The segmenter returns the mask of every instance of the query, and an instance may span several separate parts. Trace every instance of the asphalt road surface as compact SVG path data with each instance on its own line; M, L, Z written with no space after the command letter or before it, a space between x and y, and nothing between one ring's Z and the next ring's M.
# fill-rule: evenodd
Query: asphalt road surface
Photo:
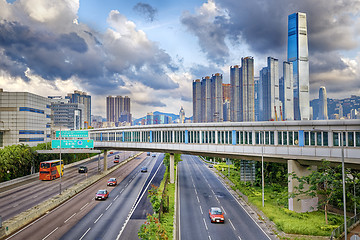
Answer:
M76 183L98 173L98 164L101 171L103 167L103 161L101 161L99 165L97 158L88 162L80 164L64 170L64 174L61 180L60 178L50 181L42 181L37 179L23 185L11 188L11 186L6 188L8 190L2 191L0 188L0 215L2 216L2 220L4 221L36 205L60 193L60 181L61 181L61 186L62 192ZM114 158L117 153L120 157L120 161L122 161L130 156L133 152L114 152L114 154L108 155L108 167L112 167L116 163L113 163ZM88 173L78 174L78 168L80 165L88 167ZM102 156L100 160L103 160Z
M230 193L211 170L196 156L182 155L183 161L178 163L179 196L180 206L179 212L180 226L180 239L185 240L201 239L214 240L218 239L259 240L269 240L270 238L261 228L249 215L240 204ZM209 209L212 207L219 207L224 211L225 223L211 223L209 216Z

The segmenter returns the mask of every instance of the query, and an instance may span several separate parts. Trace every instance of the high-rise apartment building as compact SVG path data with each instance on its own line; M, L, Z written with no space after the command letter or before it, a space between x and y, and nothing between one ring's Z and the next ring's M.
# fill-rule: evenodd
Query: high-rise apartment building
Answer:
M202 100L201 91L201 80L199 79L195 79L197 80L193 81L193 122L198 123L198 122L202 122L201 107L201 98Z
M107 96L109 97L106 97L106 116L107 122L115 122L115 98L111 96Z
M51 116L50 99L27 92L7 92L0 88L0 148L11 145L18 144L27 144L30 146L35 146L40 143L51 141Z
M210 92L211 100L211 122L222 122L223 120L223 86L222 82L223 82L222 78L222 74L218 73L212 75L211 80L211 94Z
M240 92L241 88L241 83L240 79L241 73L241 68L237 65L230 67L230 80L231 90L230 111L230 117L232 122L238 122L242 121L241 115L240 112L240 107L241 101L242 101Z
M284 95L283 98L282 106L283 112L283 119L286 120L294 120L294 97L293 84L294 80L293 69L293 64L290 62L283 62L283 87L282 85L283 90L282 90Z
M230 111L230 115L231 121L235 122L250 121L255 121L255 115L254 92L254 59L251 57L246 57L241 59L241 68L237 65L233 67L230 67L230 78L231 92Z
M212 75L212 77L208 76L205 77L200 80L198 79L193 82L193 122L223 122L223 94L222 79L222 75L218 73Z
M120 96L113 97L109 95L106 99L106 107L107 121L110 122L114 122L116 123L120 122L125 119L125 120L131 118L130 103L130 98L127 96L124 97Z
M254 97L254 61L253 57L246 57L241 60L242 64L241 69L241 86L240 84L241 89L240 93L243 94L239 97L242 101L240 105L240 113L242 121L246 122L249 121L255 121Z
M260 121L260 99L261 95L260 88L260 77L254 77L254 97L255 115L255 121Z
M299 13L294 13L288 16L288 40L287 61L293 63L294 85L294 116L295 120L310 120L309 90L309 72L308 49L307 24L306 19L306 13L297 12Z
M222 84L223 90L223 101L224 103L227 99L230 103L231 95L231 84L223 84L225 83Z
M321 120L326 120L328 119L327 102L327 97L326 88L323 86L321 86L319 90L319 98L318 119ZM314 117L316 117L315 115Z
M75 90L74 93L70 93L64 98L69 99L69 103L76 103L83 104L84 108L84 114L83 112L84 119L83 117L82 121L85 121L81 124L89 126L91 123L91 96L86 93L81 91Z
M209 76L204 77L206 78L202 78L201 83L201 108L202 118L202 122L211 122L212 118L211 99L211 80Z

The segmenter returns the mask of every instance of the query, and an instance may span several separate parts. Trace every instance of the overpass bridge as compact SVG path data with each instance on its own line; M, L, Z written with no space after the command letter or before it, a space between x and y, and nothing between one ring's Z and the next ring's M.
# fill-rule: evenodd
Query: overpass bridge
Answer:
M294 172L299 176L309 174L308 166L314 171L323 160L327 160L335 164L342 162L342 151L346 167L360 168L360 120L316 120L318 121L239 122L201 123L154 125L117 127L111 128L89 129L90 138L94 140L94 147L98 149L118 149L136 151L146 151L176 153L234 158L239 159L260 161L281 162L288 164L288 172ZM307 211L315 205L315 200L304 197L299 201L289 199L289 209L297 211ZM289 178L289 192L292 192L296 183Z

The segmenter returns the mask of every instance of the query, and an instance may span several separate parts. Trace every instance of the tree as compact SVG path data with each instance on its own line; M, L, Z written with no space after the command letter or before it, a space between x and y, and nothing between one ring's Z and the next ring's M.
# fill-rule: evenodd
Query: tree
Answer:
M309 176L298 177L294 172L289 174L292 178L298 181L299 185L294 187L295 192L290 195L291 198L304 194L313 197L320 196L318 205L324 207L325 217L325 221L328 225L328 218L327 213L330 202L336 200L337 192L342 191L342 184L341 165L334 168L330 166L330 162L326 161L322 161L322 165L318 169L317 171L313 171ZM310 188L304 188L307 184Z

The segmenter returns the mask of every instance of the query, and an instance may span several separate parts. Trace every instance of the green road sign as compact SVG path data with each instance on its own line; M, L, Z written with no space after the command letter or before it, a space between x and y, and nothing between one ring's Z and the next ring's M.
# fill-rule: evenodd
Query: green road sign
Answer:
M61 137L64 138L87 138L88 136L88 131L61 131ZM59 138L60 136L60 131L56 131L56 138Z
M61 148L94 148L94 143L92 139L87 139L89 140L80 139L82 140L61 140ZM52 148L60 148L60 140L52 140Z

